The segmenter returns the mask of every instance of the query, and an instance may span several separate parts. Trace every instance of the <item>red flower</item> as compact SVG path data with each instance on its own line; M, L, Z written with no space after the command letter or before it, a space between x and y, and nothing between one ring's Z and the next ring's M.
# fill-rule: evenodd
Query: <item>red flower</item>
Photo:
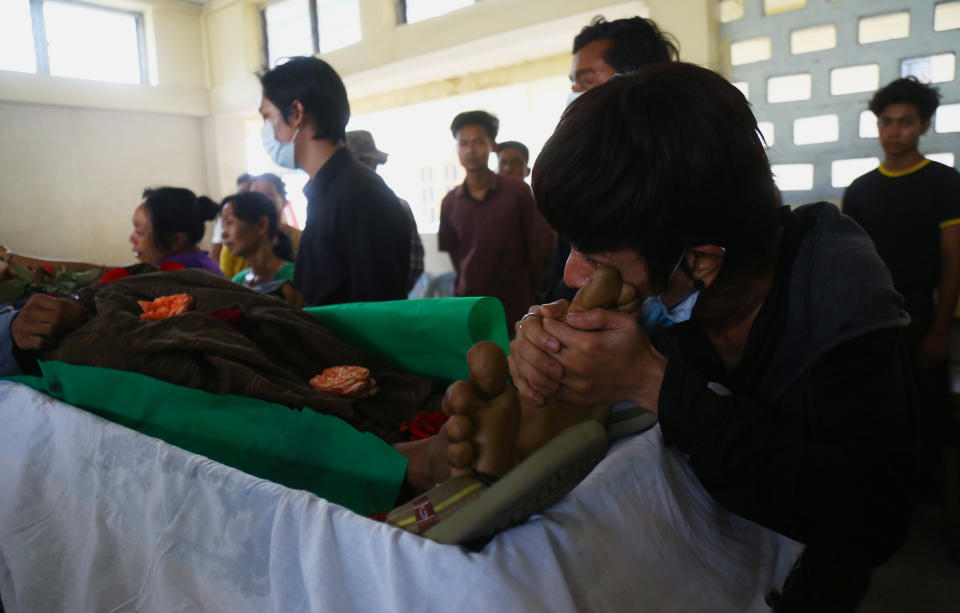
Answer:
M99 285L105 285L119 279L130 277L130 273L124 268L120 268L118 267L104 273L100 278L98 282Z
M427 413L420 413L412 420L404 422L400 427L400 432L409 432L409 440L412 441L424 439L436 435L449 417L441 411Z
M182 270L185 269L184 265L177 262L167 260L161 263L159 270L162 272Z
M43 265L42 264L41 269L49 275L54 275L54 270L53 266L49 265Z
M244 318L243 314L240 308L223 308L214 310L208 313L208 315L216 319L224 322L232 326L238 325Z

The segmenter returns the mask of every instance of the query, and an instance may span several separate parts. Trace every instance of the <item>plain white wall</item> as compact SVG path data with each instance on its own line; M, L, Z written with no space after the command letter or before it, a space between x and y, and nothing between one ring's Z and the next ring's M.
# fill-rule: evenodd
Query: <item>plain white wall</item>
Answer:
M101 110L0 102L0 243L14 251L56 258L77 259L99 264L128 264L134 261L128 241L133 211L144 187L171 184L202 192L206 185L206 166L201 117L108 110Z

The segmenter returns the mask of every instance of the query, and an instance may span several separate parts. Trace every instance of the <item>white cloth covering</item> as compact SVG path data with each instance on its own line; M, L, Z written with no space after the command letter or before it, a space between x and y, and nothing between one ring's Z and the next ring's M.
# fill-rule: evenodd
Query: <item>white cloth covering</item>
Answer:
M269 612L342 611L767 611L763 595L781 584L801 546L718 507L701 488L681 456L663 446L659 428L618 442L599 466L566 499L524 524L500 535L478 553L436 543L371 520L315 496L265 481L112 423L14 383L0 381L0 591L7 613L31 612L190 611Z

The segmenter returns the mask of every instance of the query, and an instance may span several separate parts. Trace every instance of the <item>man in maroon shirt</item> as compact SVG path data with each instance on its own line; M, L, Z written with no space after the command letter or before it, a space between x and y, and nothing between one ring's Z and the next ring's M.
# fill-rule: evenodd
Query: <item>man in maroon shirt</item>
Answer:
M448 252L457 275L454 292L456 296L495 296L503 303L509 328L530 307L553 241L552 231L537 211L530 188L524 183L513 178L496 175L488 166L489 155L496 150L495 141L499 125L498 118L484 111L470 111L456 115L450 127L457 144L458 157L466 172L465 182L449 192L442 201L438 239L438 250Z

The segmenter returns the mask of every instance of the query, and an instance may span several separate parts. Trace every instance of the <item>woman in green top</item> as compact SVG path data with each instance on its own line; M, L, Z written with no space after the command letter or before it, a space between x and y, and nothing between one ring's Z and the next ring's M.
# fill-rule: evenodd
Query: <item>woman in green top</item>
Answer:
M223 227L223 243L231 252L250 262L250 267L242 270L233 277L232 281L251 287L257 287L271 281L284 280L292 281L295 273L290 238L279 229L277 209L267 196L256 192L243 192L226 197L222 203L221 216Z

